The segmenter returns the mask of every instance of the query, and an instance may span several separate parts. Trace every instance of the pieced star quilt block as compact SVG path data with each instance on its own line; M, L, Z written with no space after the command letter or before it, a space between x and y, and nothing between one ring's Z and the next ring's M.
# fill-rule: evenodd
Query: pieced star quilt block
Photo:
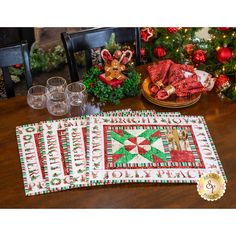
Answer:
M164 151L164 147L161 138L161 134L160 130L156 129L129 129L125 130L115 129L110 132L110 136L111 144L112 148L108 151L108 155L111 156L112 162L109 166L112 167L123 167L142 166L146 166L147 164L151 165L160 162L166 161L166 155Z

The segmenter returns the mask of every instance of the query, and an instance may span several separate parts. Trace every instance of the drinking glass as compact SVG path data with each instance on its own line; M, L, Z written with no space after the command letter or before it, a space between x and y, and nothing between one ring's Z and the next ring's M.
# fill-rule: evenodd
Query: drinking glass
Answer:
M42 109L46 107L47 95L47 88L45 86L39 85L35 85L37 86L31 86L33 87L29 88L27 96L27 101L28 105L34 109Z
M66 86L66 93L68 97L69 103L70 116L76 116L83 115L85 111L85 106L87 99L87 93L86 88L84 84L80 82L74 82Z
M62 77L52 77L48 79L46 83L46 86L49 92L52 93L50 92L55 92L55 91L60 93L65 92L66 87L67 83L65 79Z
M67 96L65 92L60 92L55 90L53 91L48 93L47 98L47 108L49 113L55 116L62 116L68 113L69 109L69 105Z
M47 80L46 85L48 90L47 103L47 108L49 113L55 116L61 116L67 114L69 109L67 96L65 92L66 87L67 83L65 79L62 77L57 77L59 76L55 77L52 77Z

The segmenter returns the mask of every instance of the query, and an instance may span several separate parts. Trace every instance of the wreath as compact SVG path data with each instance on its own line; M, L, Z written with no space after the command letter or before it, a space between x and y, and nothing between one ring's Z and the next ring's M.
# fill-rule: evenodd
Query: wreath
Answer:
M102 102L107 102L115 104L118 104L122 98L135 96L139 93L140 89L140 82L141 74L137 73L131 60L133 53L129 50L120 50L120 46L114 42L114 35L113 33L109 42L106 46L106 48L101 51L101 56L105 65L99 67L97 66L90 68L83 78L83 82L87 89L89 94L90 93L97 97ZM113 40L111 43L112 38Z

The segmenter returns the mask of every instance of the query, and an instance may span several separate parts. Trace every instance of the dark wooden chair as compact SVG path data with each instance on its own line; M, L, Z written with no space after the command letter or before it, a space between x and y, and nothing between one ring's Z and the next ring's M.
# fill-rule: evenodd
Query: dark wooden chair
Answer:
M75 58L74 53L81 51L85 51L86 55L86 65L87 69L92 66L92 62L91 53L90 49L95 48L103 47L110 37L113 32L115 33L116 37L116 42L121 43L126 43L135 42L136 60L136 65L140 64L141 59L140 52L141 45L140 34L140 29L132 27L128 28L98 28L80 31L81 32L69 33L65 32L61 33L61 38L65 49L70 73L71 81L76 81L80 80L77 66Z
M6 92L8 98L16 96L15 95L14 88L9 71L9 67L18 64L22 64L24 67L25 75L27 86L28 89L32 86L32 77L30 68L30 64L28 47L27 42L22 42L22 43L14 45L2 47L0 49L0 68L2 69L4 81Z

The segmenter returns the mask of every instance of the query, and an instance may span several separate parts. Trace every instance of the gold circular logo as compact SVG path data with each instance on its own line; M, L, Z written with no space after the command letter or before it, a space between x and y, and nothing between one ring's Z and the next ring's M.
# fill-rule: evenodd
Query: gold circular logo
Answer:
M226 189L226 185L225 181L221 175L214 173L209 173L202 175L199 179L197 183L197 190L200 196L204 199L208 201L214 201L220 199L224 194Z

